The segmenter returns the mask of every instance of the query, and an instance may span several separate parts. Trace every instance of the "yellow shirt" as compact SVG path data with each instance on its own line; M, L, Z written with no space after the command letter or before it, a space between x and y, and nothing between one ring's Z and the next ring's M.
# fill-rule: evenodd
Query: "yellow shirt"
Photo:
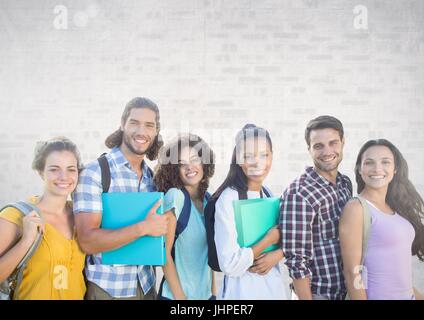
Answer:
M85 261L85 255L80 248L74 233L73 239L69 240L50 224L46 223L42 240L37 250L28 262L27 266L23 273L23 278L18 293L17 297L15 293L14 299L19 300L83 300L86 289L83 272ZM0 217L17 225L22 229L22 221L23 215L19 210L9 207L0 212ZM38 200L35 196L28 200L35 205Z

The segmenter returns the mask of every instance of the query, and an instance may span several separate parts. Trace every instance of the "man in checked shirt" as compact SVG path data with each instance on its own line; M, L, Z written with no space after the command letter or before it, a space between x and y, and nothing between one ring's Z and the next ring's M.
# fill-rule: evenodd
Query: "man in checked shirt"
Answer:
M78 240L81 248L87 255L85 273L88 281L85 299L90 300L109 300L113 299L130 300L156 300L155 280L154 267L146 265L106 265L102 263L102 252L113 250L121 247L143 236L158 236L167 234L167 216L156 214L160 201L153 206L144 220L122 228L112 230L101 228L103 207L102 202L102 192L150 192L156 190L153 180L153 173L145 161L146 156L149 160L155 160L163 143L159 135L160 127L160 121L159 110L156 104L148 98L136 97L128 102L121 117L121 123L119 129L109 135L105 142L106 146L112 150L104 156L109 166L110 180L106 185L99 161L95 160L86 165L79 177L79 182L74 195L74 211Z
M343 299L346 293L342 269L338 229L339 220L343 207L352 196L352 183L348 177L338 172L338 167L343 157L344 137L343 124L337 119L330 116L320 116L310 121L305 131L305 137L310 155L314 163L314 167L306 167L305 171L300 177L293 181L283 193L280 211L280 224L282 235L282 245L290 275L293 280L294 289L299 299L330 300Z

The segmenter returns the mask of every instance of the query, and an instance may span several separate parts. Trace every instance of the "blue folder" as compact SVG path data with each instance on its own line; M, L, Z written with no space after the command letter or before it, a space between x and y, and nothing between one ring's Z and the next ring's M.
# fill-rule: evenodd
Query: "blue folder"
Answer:
M233 203L234 212L237 234L237 240L240 247L250 247L255 244L265 236L269 229L277 225L279 218L279 212L280 198L276 197L264 198L240 200L234 200ZM273 244L265 249L263 253L275 250L279 248L279 245Z
M152 206L161 198L163 204L163 192L136 192L132 193L102 193L103 212L102 217L102 229L117 229L131 225L144 220ZM154 236L144 236L120 248L102 253L102 263L106 265L118 264L129 265L164 265L166 261L165 241L164 236L152 237ZM156 212L163 215L163 206L161 205Z

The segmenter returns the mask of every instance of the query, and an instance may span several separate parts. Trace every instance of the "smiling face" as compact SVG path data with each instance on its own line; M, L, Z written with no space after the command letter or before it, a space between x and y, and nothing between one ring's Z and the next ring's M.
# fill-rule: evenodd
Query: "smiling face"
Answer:
M192 148L187 146L182 148L180 152L179 169L179 175L181 180L185 186L197 187L200 183L203 178L204 173L203 170L202 158L198 155L196 150Z
M251 137L246 140L244 148L242 148L243 155L241 158L242 162L240 166L248 179L249 180L258 183L262 183L264 181L270 170L272 165L272 152L270 146L265 137Z
M121 128L123 132L123 140L122 145L125 149L124 151L130 152L136 155L144 155L152 145L157 134L156 114L152 110L145 108L133 108L130 113L126 122Z
M67 196L74 191L78 181L78 175L77 160L74 154L69 151L53 151L46 157L44 170L40 174L45 184L44 188L47 193L58 196Z
M319 173L325 177L330 174L337 172L338 167L343 158L343 152L344 140L341 140L339 132L337 130L329 128L313 130L310 133L310 143L309 152L314 162L315 168Z
M396 171L395 170L395 162L393 154L389 148L385 146L372 146L363 153L360 166L359 173L365 184L369 188L376 189L387 188L389 184L392 180Z

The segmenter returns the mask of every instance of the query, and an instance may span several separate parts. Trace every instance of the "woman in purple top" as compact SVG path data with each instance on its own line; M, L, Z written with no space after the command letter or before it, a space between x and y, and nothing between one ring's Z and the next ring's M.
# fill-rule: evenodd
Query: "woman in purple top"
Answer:
M345 279L350 299L390 300L417 299L423 300L424 296L415 289L412 284L412 255L417 255L420 260L424 262L424 226L422 220L424 216L424 202L408 178L408 166L402 155L396 147L386 139L369 140L361 149L356 162L355 172L359 195L365 199L371 216L371 224L366 252L363 266L361 267L363 219L363 209L361 203L356 199L347 203L343 211L339 228Z

